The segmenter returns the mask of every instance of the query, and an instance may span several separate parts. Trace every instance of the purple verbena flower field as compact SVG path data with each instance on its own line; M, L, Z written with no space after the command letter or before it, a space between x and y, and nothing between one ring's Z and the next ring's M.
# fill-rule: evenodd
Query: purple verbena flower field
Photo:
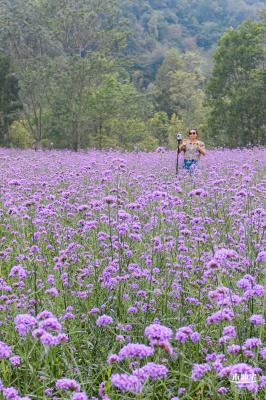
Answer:
M0 300L0 399L15 400L41 399L104 400L136 399L173 400L264 399L266 386L265 363L266 356L265 337L266 191L266 149L209 151L194 176L182 171L175 178L175 152L123 153L111 151L92 151L77 153L67 151L33 152L1 149L0 154L1 175Z

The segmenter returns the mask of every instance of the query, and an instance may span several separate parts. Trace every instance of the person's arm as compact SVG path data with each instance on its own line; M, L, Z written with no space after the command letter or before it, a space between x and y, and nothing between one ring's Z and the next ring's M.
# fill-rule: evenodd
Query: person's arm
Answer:
M206 151L204 143L199 143L198 148L199 151L201 155L205 155L206 153Z
M185 140L180 144L179 149L180 152L183 151L185 152L186 148L186 140Z

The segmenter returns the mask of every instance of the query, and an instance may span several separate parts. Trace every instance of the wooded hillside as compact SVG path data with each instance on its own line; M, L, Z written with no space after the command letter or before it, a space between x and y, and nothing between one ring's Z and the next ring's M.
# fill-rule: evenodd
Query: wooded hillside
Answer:
M266 20L261 1L205 0L158 1L98 0L0 0L0 76L0 143L4 146L73 148L92 147L100 148L117 147L128 149L138 148L150 150L160 146L176 148L176 132L196 125L209 145L240 146L250 144L262 144L265 140L265 64Z
M182 52L193 51L198 51L202 54L203 58L209 60L209 50L213 48L223 33L230 27L236 28L247 18L254 19L258 19L258 13L262 8L265 2L258 0L148 0L144 1L140 0L119 0L123 15L128 19L130 30L132 34L129 39L127 49L129 54L135 62L135 67L139 68L142 72L147 81L154 79L158 65L160 65L164 57L166 50L170 48L175 48Z

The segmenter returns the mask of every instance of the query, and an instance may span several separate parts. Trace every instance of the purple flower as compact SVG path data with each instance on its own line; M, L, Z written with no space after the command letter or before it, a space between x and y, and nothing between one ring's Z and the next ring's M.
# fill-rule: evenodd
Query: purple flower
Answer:
M243 352L245 357L250 359L254 359L255 357L255 353L250 350L244 350L244 352Z
M10 356L12 352L11 347L9 346L5 343L1 341L0 342L0 359L4 359L10 357Z
M128 308L127 312L130 314L134 314L138 312L138 308L133 306L132 306Z
M118 362L120 360L118 355L116 354L111 354L108 358L107 363L110 364L115 363L113 362Z
M192 370L192 374L191 378L193 381L197 381L198 380L206 373L211 370L211 368L209 364L205 363L203 364L194 364Z
M42 335L46 333L47 332L43 329L42 329L36 328L38 329L33 330L32 335L34 338L39 339Z
M228 389L224 387L220 387L218 390L218 393L221 394L226 394L228 391Z
M91 315L96 314L100 312L100 309L98 308L92 308L91 311L90 309L88 313Z
M40 342L45 346L47 347L56 346L58 344L58 340L57 336L54 336L49 333L46 332L42 334L40 338Z
M242 289L245 290L252 288L252 287L255 283L255 279L250 275L245 275L245 276L238 281L237 281L236 285L237 287Z
M239 374L246 374L250 375L254 374L254 368L249 365L245 363L238 363L222 368L223 369L219 372L219 376L221 377L238 375Z
M117 202L117 198L114 196L110 195L103 198L103 199L106 203L110 205L111 204L113 204Z
M13 387L6 387L8 388L3 388L3 393L4 397L8 400L17 400L19 399L18 390Z
M143 358L147 357L153 354L154 350L152 347L147 346L143 344L133 343L129 343L120 350L118 354L119 355L119 359L122 360L126 358L133 358L131 357Z
M193 329L189 326L184 326L186 327L182 327L178 329L177 329L175 338L177 339L175 340L182 342L180 343L185 343L193 333Z
M117 339L115 340L122 343L125 342L125 337L122 335L116 335L115 339Z
M207 354L206 357L206 361L211 362L213 362L217 360L218 358L218 354L216 353L210 353L212 354Z
M112 385L116 387L123 392L140 393L142 389L142 386L140 381L136 376L123 373L124 374L115 374L111 375L111 381Z
M117 329L127 332L130 332L132 329L132 325L130 324L117 324Z
M144 366L133 371L133 375L138 377L138 378L143 384L149 377L153 380L161 379L166 377L168 372L168 368L163 365L158 364L151 362L149 362Z
M66 334L60 333L57 335L57 340L58 344L61 343L67 343L68 341L68 336Z
M107 315L102 315L101 317L100 315L96 321L96 325L98 326L102 326L109 325L113 323L113 321L112 317L111 317Z
M72 396L72 400L88 400L88 398L86 394L82 392L76 392L78 393L74 393Z
M56 297L60 294L59 293L56 287L53 287L48 289L45 291L45 295L46 294Z
M249 350L254 348L257 347L261 346L262 343L260 338L252 337L254 338L250 338L245 341L243 345L243 349L245 350Z
M167 353L172 354L173 354L173 350L168 340L172 337L173 333L171 329L167 327L163 326L159 324L152 324L145 328L145 336L147 336L150 342L151 347L152 346L158 346L163 348Z
M255 314L250 317L250 322L255 325L263 325L265 322L265 320L263 316L259 314Z
M194 343L200 342L199 341L201 336L200 333L196 332L193 332L190 336L191 341Z
M58 380L57 380L55 385L57 389L62 390L68 390L78 392L80 392L80 386L78 382L76 380L67 378L62 378Z
M27 271L20 265L16 265L11 268L9 275L9 277L17 277L22 280L26 278L27 274Z
M37 315L37 319L39 320L51 318L54 318L54 316L50 311L46 310L43 311Z
M224 327L223 331L223 335L225 335L231 338L232 337L236 338L235 337L237 336L236 331L234 326L226 326L228 327Z
M254 373L252 374L241 374L238 379L235 383L239 389L246 389L251 392L253 393L257 393L258 389L258 385L255 380L255 375Z
M207 318L207 323L210 324L217 324L222 321L231 321L234 315L233 311L227 308L218 311Z
M260 285L261 284L256 284L253 288L252 293L252 297L263 297L265 293L265 289L264 286Z
M262 251L258 253L256 260L258 262L266 262L266 251Z
M20 365L21 361L20 357L18 356L14 356L9 358L10 363L14 366L16 366Z
M262 389L266 389L266 375L264 375L260 377L260 386Z
M44 392L46 396L52 396L54 391L55 390L51 388L47 388L47 390L46 388Z
M171 329L167 327L157 324L152 324L145 328L145 336L147 336L149 340L151 345L161 345L172 337L173 333Z
M103 397L105 394L106 387L106 383L104 381L100 383L99 388L99 393L100 397Z
M18 332L20 336L24 336L34 328L37 322L36 319L29 314L18 314L15 318L15 328Z
M233 345L228 346L227 348L227 352L231 354L235 354L240 352L241 350L241 346L233 344Z
M39 323L39 328L48 331L50 330L53 331L61 332L62 328L61 325L55 317L50 317L45 319Z
M266 347L262 347L264 348L261 348L260 352L259 352L262 358L265 359L266 359Z
M219 340L219 344L223 344L230 341L231 339L231 337L226 335L224 336L222 336Z
M229 295L230 291L229 288L225 287L221 286L223 287L219 287L215 290L208 293L208 298L211 300L219 301L222 300Z

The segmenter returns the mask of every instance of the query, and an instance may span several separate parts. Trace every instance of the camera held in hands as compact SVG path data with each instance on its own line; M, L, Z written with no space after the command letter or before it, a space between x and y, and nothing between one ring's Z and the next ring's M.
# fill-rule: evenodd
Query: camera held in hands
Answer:
M177 141L178 143L182 142L183 138L183 134L181 133L177 133L177 137L176 135Z

